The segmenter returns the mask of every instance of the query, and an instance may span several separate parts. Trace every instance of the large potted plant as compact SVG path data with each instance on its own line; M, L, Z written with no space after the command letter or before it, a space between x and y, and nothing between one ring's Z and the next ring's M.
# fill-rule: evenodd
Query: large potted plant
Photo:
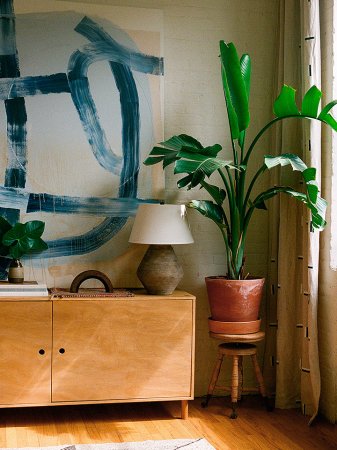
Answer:
M174 174L185 174L177 182L178 188L204 188L213 200L192 200L188 205L215 223L223 237L227 258L227 275L222 277L207 277L206 282L211 312L210 326L213 331L253 332L258 330L259 303L262 295L264 279L249 279L244 272L244 258L247 233L253 213L258 209L266 209L265 202L279 193L287 194L304 203L311 210L312 226L318 230L322 230L326 224L325 219L326 201L320 197L316 177L316 169L306 165L297 154L287 153L276 156L266 155L256 173L249 173L249 164L254 156L254 150L259 140L270 127L279 121L290 118L319 120L337 130L337 123L329 112L337 101L331 102L319 112L319 105L322 93L316 86L312 86L305 95L299 109L295 100L295 89L285 85L274 103L274 118L261 129L248 145L245 145L246 131L250 122L249 105L251 63L249 55L245 54L239 59L235 46L220 40L220 55L223 87L230 129L230 147L232 154L231 161L218 157L222 147L218 144L204 147L198 140L185 134L174 136L154 147L143 164L150 165L162 162L164 167L174 164ZM303 191L299 191L290 186L273 186L259 194L255 192L261 175L267 170L279 166L283 167L289 165L303 177ZM219 173L223 186L212 184L210 178L214 173ZM239 322L232 328L228 329L228 323ZM218 328L219 322L225 322L224 327Z
M48 248L47 244L41 237L44 231L45 223L38 220L29 221L25 223L16 222L13 226L4 218L0 216L0 255L10 258L8 274L8 281L14 283L22 283L24 280L24 273L22 264L20 260L23 255L42 251Z

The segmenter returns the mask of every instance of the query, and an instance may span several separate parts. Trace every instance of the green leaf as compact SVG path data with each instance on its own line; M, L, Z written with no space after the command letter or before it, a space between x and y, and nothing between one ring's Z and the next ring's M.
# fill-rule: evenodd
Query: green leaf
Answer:
M290 164L292 166L293 170L297 170L302 172L308 169L305 163L295 154L285 153L287 154L282 154L275 157L268 155L265 156L264 162L268 169L272 168L278 165L285 166Z
M216 157L221 150L222 150L222 146L219 144L213 144L215 145L205 147L196 151L197 150L191 150L190 146L188 149L188 150L192 152L197 152L202 155ZM184 150L184 149L185 148L181 149Z
M294 170L300 171L306 186L307 194L307 201L313 205L317 202L319 190L316 180L316 168L308 168L304 162L295 154L284 154L276 157L266 156L265 159L265 163L268 169L272 168L279 164L283 166L290 164Z
M329 102L322 110L318 117L318 118L323 120L323 118L327 115L336 104L337 106L337 100L332 100L334 101Z
M250 94L250 90L251 70L251 63L250 56L247 54L243 54L240 60L240 64L241 74L244 81L246 92L247 98L249 101Z
M2 241L3 245L10 246L18 240L23 238L25 235L25 225L21 223L16 223L11 229L4 234Z
M162 157L150 157L146 158L146 159L143 163L145 164L143 165L148 165L148 166L156 164L162 161L163 161L164 157L165 156L160 156Z
M40 238L44 231L45 227L45 223L41 221L36 220L34 221L30 221L25 223L26 232L27 236L34 239L35 238Z
M211 201L207 200L192 200L187 206L191 208L195 209L204 216L212 220L219 226L223 226L223 211L221 207Z
M335 131L337 131L337 121L329 114L327 114L324 118L324 120L322 119L323 122L327 124Z
M181 134L181 135L172 137L166 141L162 142L163 147L159 146L154 146L149 155L144 162L145 165L153 165L162 162L163 164L163 169L181 158L180 152L187 152L192 155L204 155L207 157L216 157L217 155L222 149L221 145L217 144L211 146L203 147L199 141L188 135Z
M281 90L281 92L277 98L274 103L274 114L278 117L283 117L291 115L300 115L299 111L296 104L295 99L296 90L290 86L284 85Z
M221 206L226 197L226 191L223 189L219 188L219 187L208 183L204 180L205 181L201 182L201 187L206 189L207 191L219 206Z
M308 182L316 180L316 168L311 167L306 169L302 172L302 175L305 181L308 183Z
M325 215L327 206L327 202L321 197L317 196L315 204L312 202L305 193L299 192L294 189L289 187L279 186L275 186L262 193L255 199L253 203L253 207L260 208L262 203L280 193L284 193L291 196L297 200L302 202L308 207L311 212L311 216L312 222L313 227L321 231L326 226Z
M200 171L204 174L210 177L214 171L227 167L230 168L235 168L230 161L223 160L218 158L207 157L199 154L192 154L188 152L179 152L180 159L176 161L175 165L174 174L185 173L190 173Z
M0 234L1 236L11 229L12 227L12 225L4 218L0 216Z
M226 102L226 106L231 135L232 140L235 140L239 138L240 134L240 133L237 116L233 104L232 104L228 85L225 71L223 67L222 66L221 70L223 89Z
M168 156L163 159L163 169L164 169L169 165L173 163L177 160L177 157L175 156Z
M187 186L187 185L191 183L193 176L193 174L188 174L187 176L180 179L177 183L178 188L182 188Z
M153 156L163 156L172 155L176 154L176 151L164 147L154 146L150 153L152 157Z
M223 84L227 107L233 139L237 139L241 131L246 130L249 124L249 114L248 99L245 82L241 70L240 62L237 53L236 49L233 43L226 44L224 41L220 41L220 50L222 66L222 70Z
M250 58L248 54L243 54L240 60L240 64L241 72L244 82L246 90L247 97L248 103L249 105L250 90L251 68L251 62ZM244 130L239 133L238 143L239 141L239 145L243 150L246 132L245 130Z
M317 117L319 104L322 96L322 93L314 84L306 93L302 101L301 112L301 114L310 117L315 118Z
M329 113L333 107L337 104L337 100L334 100L326 105L321 112L318 117L318 119L324 122L329 125L336 131L337 131L337 122L331 114Z
M2 240L3 244L9 247L9 254L14 258L19 258L25 254L30 253L34 251L40 251L44 250L48 247L46 243L41 239L41 236L44 231L45 224L41 221L30 221L24 224L17 222L12 228L12 229L6 232Z
M185 134L181 134L181 135L171 137L171 138L167 140L160 143L163 147L174 150L180 150L185 146L194 148L198 149L202 149L203 147L201 143L197 140L191 136Z

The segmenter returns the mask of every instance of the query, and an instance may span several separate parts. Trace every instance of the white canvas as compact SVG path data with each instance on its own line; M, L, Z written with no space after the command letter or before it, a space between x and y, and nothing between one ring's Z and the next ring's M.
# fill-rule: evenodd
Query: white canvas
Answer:
M0 187L1 205L6 208L13 208L20 221L38 219L46 221L45 239L49 242L49 250L37 257L25 261L26 278L47 282L49 286L68 286L75 275L85 269L103 269L109 277L114 271L114 259L123 257L129 250L130 217L134 216L139 200L159 198L163 178L141 164L150 150L162 137L162 87L163 69L162 46L162 11L139 8L128 8L48 0L29 2L21 0L14 0L15 31L2 36L0 52L5 55L16 49L20 77L7 78L7 85L0 77L2 101L23 97L27 119L24 125L26 135L5 136L8 113L2 107L0 115L0 137L1 143L0 168ZM17 185L6 182L6 170L15 171ZM118 284L125 284L128 277L121 273L116 279ZM21 146L25 155L18 157L17 147ZM11 106L22 112L22 104ZM43 84L37 77L51 82Z

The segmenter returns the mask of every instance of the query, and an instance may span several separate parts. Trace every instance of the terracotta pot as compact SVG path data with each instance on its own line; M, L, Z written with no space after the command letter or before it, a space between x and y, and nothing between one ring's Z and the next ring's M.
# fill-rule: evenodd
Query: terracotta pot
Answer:
M209 331L219 334L250 334L257 333L260 329L261 319L253 321L243 322L231 322L217 321L210 318L208 320Z
M207 277L205 278L211 313L211 317L214 321L233 322L242 322L257 321L259 317L259 311L265 279L264 278L240 280L229 280L224 277Z

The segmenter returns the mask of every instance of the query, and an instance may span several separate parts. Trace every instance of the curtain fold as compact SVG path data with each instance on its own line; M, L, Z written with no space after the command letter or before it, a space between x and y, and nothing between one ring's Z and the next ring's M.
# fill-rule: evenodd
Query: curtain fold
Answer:
M310 217L305 207L293 199L282 195L279 200L274 201L270 210L270 238L269 253L270 261L268 302L267 303L267 333L265 378L269 389L275 389L275 399L276 407L287 408L302 406L303 413L311 416L310 423L317 414L320 390L320 381L317 340L318 259L319 255L319 232L312 233L310 229ZM279 93L283 84L288 84L297 88L297 99L300 100L304 91L314 84L320 87L319 1L315 0L279 0L279 43L275 85L275 95ZM317 121L290 120L281 122L274 130L273 139L273 148L276 154L288 152L298 153L309 166L315 166L320 174L320 127ZM285 172L271 174L273 184L293 184L295 173ZM301 28L297 27L301 18ZM298 177L297 183L302 183Z

